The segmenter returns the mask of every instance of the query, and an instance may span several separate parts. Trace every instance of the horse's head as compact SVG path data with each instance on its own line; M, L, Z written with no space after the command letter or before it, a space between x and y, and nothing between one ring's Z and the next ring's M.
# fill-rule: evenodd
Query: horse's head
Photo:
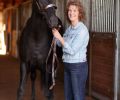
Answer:
M34 0L36 5L37 5L37 7L39 11L45 18L49 27L52 28L56 27L57 29L59 26L58 17L56 16L55 11L57 7L55 5L51 0Z

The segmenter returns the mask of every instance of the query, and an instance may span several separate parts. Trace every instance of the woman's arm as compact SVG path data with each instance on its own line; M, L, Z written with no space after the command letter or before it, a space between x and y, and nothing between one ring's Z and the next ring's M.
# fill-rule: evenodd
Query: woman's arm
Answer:
M67 42L64 43L63 52L67 53L68 54L73 55L78 52L80 51L78 50L80 50L87 47L87 46L89 39L89 33L86 31L82 31L79 33L75 33L77 34L75 38L72 42L72 44L68 44Z
M64 46L64 42L65 42L63 38L60 34L58 30L54 28L53 30L52 28L52 32L55 38L56 38L61 42L62 46Z
M73 55L81 49L81 47L85 46L86 47L88 43L89 39L89 34L87 30L82 30L80 33L76 33L77 35L73 42L71 43L74 45L68 44L68 43L64 41L64 39L60 34L58 31L59 30L53 29L52 31L55 38L57 38L61 43L63 48L63 52L67 53L71 55Z

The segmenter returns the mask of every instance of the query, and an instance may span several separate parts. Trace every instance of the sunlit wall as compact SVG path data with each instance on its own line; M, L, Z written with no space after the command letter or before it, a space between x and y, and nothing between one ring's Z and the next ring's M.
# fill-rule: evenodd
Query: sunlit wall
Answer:
M5 37L4 33L5 29L5 25L3 23L3 15L1 11L0 14L0 55L5 55L6 53L6 47L5 42L5 38L4 35Z

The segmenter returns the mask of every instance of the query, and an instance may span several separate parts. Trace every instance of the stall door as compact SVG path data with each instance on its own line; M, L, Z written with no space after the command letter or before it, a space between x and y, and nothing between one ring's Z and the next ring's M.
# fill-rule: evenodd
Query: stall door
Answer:
M113 100L114 92L114 70L115 54L115 33L105 33L101 32L97 33L93 32L95 33L91 33L90 51L91 58L90 60L91 66L90 70L91 76L91 86L92 94L96 97L100 99L98 100Z

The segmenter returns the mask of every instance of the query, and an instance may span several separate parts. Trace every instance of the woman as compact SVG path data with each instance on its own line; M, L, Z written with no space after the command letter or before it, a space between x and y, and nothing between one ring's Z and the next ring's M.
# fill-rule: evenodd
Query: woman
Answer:
M70 25L66 30L63 36L63 38L60 34L56 28L52 29L52 32L55 38L57 38L57 44L62 46L63 50L63 57L62 57L64 64L64 84L65 96L65 100L85 100L85 89L88 72L87 60L86 57L87 47L89 39L89 33L87 28L83 23L82 21L85 19L85 14L83 8L83 7L79 1L70 1L67 3L67 7L66 12L68 21L70 24Z

